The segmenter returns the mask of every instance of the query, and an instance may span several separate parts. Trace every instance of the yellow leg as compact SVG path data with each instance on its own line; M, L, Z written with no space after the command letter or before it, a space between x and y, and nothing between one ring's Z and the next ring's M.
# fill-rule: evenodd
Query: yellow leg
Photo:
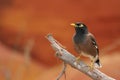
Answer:
M90 65L90 70L93 70L94 68L94 59L92 59Z
M77 57L76 58L76 63L78 64L80 62L81 54Z

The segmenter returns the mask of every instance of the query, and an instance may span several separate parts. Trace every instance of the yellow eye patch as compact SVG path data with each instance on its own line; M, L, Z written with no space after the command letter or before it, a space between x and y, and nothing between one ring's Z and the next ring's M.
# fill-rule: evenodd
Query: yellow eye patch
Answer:
M78 27L84 27L84 25L82 24Z

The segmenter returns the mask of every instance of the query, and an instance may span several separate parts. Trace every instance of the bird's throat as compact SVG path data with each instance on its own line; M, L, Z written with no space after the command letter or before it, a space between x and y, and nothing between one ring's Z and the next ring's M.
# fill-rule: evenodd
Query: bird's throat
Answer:
M77 33L74 35L74 39L75 43L79 44L77 43L83 43L85 38L86 38L86 35L84 34Z

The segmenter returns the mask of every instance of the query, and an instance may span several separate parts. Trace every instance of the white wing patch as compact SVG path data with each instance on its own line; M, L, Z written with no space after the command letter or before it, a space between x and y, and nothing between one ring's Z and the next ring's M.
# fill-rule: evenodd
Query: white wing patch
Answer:
M95 48L98 48L98 46L95 46Z

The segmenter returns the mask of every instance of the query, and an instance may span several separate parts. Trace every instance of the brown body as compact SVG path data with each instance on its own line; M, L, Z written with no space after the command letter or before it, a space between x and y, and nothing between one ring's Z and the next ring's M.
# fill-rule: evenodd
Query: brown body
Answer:
M75 42L75 40L73 40L75 48L75 49L78 53L83 55L87 57L93 58L97 57L98 53L99 55L98 46L93 44L96 43L92 41L94 40L91 40L95 38L94 37L91 33L89 33L85 35L86 40L85 38L83 42L78 42L80 43Z

